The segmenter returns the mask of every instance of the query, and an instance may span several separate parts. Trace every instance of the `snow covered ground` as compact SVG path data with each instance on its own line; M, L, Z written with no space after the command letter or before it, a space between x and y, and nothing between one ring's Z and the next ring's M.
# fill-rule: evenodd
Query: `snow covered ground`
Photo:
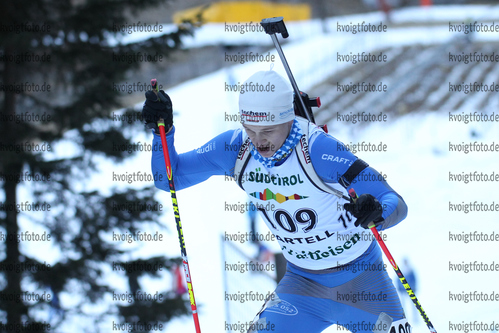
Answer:
M474 261L499 264L497 256L498 242L454 242L449 240L449 233L473 232L496 233L499 212L451 212L448 205L472 202L498 203L497 182L450 182L449 173L475 172L498 173L499 152L449 152L449 145L471 142L499 143L499 123L466 123L449 121L449 109L408 115L364 127L334 122L328 124L331 134L345 143L367 142L387 144L388 150L380 153L358 152L358 156L387 176L387 181L405 200L409 208L409 216L400 225L387 231L387 245L404 272L403 258L409 258L419 278L418 298L438 331L451 331L450 324L474 321L499 323L499 306L497 301L464 303L449 300L449 294L474 291L490 293L494 291L499 272L474 272L449 271L450 264ZM379 22L383 16L378 13L330 19L331 34L318 33L318 22L289 26L290 40L284 50L300 88L306 90L347 65L335 61L337 51L369 51L379 47L426 43L440 43L456 36L446 24L427 27L425 23L436 21L482 20L487 21L499 17L499 6L454 6L405 9L395 13L393 19L398 23L402 21L422 23L420 27L394 28L385 33L365 34L338 33L335 28L336 23ZM222 281L224 265L221 258L220 235L226 232L248 231L247 215L224 211L225 201L246 203L246 196L233 182L220 177L212 177L208 181L177 193L196 299L199 305L200 321L203 332L223 332L225 327L224 287ZM182 152L197 148L220 132L240 126L235 122L226 121L225 114L236 115L238 94L224 90L226 82L242 82L256 71L269 69L269 63L245 63L182 83L169 91L175 111L176 150ZM150 171L150 152L145 152L120 166L103 162L99 168L103 171L86 182L87 191L94 188L104 191L111 186L139 186L112 183L112 172ZM169 227L161 246L144 246L135 253L136 257L158 255L179 256L179 248L173 215L169 208L163 215L163 223ZM229 38L270 42L270 38L261 33L256 37L246 34L225 33L220 26L217 31L201 32L187 46L199 46L202 40L208 43L220 43ZM192 318L188 316L168 322L165 332L194 332ZM411 320L417 333L427 331L421 318ZM157 200L170 207L170 198L167 192L158 192ZM481 39L499 40L499 33L478 34ZM139 133L135 141L150 142L151 134ZM169 280L157 281L143 280L151 289ZM274 70L286 76L277 55ZM406 303L409 319L413 314L410 304ZM254 313L248 313L247 321L253 319ZM241 279L251 279L249 275L242 274ZM111 326L110 322L101 324L103 328ZM311 38L307 31L317 31ZM262 222L258 228L266 233ZM159 82L167 80L158 75ZM469 98L480 98L476 93ZM497 108L488 112L499 113ZM337 331L331 328L324 332Z

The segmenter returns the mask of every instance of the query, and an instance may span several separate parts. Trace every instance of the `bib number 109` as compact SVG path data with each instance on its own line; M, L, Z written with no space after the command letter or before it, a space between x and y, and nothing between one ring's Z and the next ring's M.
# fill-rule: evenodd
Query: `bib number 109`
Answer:
M285 210L281 209L275 210L273 218L280 228L288 232L292 233L296 233L300 227L306 233L312 230L316 227L318 221L318 217L316 212L309 208L304 208L298 210L292 215ZM263 214L269 223L274 229L279 230L268 215L266 210L262 208L258 208Z

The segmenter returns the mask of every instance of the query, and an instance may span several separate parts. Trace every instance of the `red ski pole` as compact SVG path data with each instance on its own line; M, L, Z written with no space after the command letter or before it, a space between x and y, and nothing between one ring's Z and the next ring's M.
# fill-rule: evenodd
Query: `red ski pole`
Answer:
M424 311L411 287L408 283L405 277L399 268L385 244L380 235L373 222L371 222L368 226L374 235L378 243L382 249L396 273L398 277L408 294L411 299L415 305L426 324L429 329L431 333L438 333ZM354 189L352 187L348 192L352 199L355 201L358 197Z
M166 136L164 120L161 117L157 123L159 128L162 144L167 174L172 201L173 208L178 234L183 264L190 301L191 308L195 325L196 333L201 333L200 325L197 310L191 278L187 255L182 228L176 194L173 178L171 163L170 161ZM162 97L159 91L156 79L151 79L151 85L153 90L161 101L163 101Z

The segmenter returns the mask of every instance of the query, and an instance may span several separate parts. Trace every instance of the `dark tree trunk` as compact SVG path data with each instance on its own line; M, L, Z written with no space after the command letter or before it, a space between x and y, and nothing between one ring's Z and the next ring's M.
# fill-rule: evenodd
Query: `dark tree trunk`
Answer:
M4 262L9 269L5 269L5 277L7 282L6 293L10 299L15 299L22 293L21 286L22 270L17 270L15 266L19 265L20 253L17 241L17 237L19 230L17 219L18 214L16 209L17 183L12 177L6 177L4 184L6 215L5 225L6 233L6 258ZM13 151L3 152L3 172L7 175L19 175L22 170L22 163L19 155ZM9 301L9 305L6 310L7 312L7 323L11 325L21 324L22 316L28 312L23 302ZM3 134L1 140L4 145L17 144L15 123L7 124L6 122L3 130ZM9 116L15 114L15 104L16 96L14 91L5 91L4 106L4 112ZM3 81L5 85L14 84L16 76L15 68L16 64L12 62L5 62L5 67ZM13 48L6 46L5 51L6 55L13 54Z

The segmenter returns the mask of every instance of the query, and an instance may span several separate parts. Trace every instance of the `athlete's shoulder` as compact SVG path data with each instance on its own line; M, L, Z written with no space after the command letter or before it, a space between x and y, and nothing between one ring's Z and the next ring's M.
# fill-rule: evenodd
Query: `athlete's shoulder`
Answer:
M311 133L309 141L310 145L309 149L310 153L310 158L315 171L324 181L331 182L337 182L338 180L354 162L357 158L354 154L353 155L343 143L331 135L321 130L318 130Z
M241 128L236 128L238 129L232 129L225 132L220 135L227 135L228 138L230 135L230 139L229 143L232 144L237 143L235 144L243 142L242 141L244 132L243 132Z
M236 129L232 129L222 133L219 136L220 140L224 141L226 150L238 152L242 144L243 140L243 133L242 129L238 128Z
M351 153L347 146L337 139L330 134L321 130L319 131L315 131L311 135L309 140L310 144L310 153L312 160L321 160L340 163L343 164L351 164L357 159L355 155Z

